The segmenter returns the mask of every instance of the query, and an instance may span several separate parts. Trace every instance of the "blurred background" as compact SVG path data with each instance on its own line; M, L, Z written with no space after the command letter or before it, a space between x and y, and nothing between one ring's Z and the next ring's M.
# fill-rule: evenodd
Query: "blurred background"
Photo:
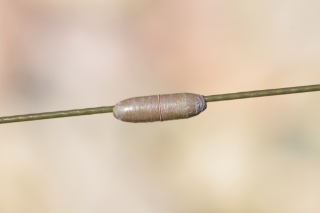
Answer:
M131 124L118 121L110 114L1 125L0 130L0 213L32 213L81 213L96 212L125 213L129 212L150 213L284 213L320 213L320 93L309 93L292 95L214 103L209 103L206 111L198 117L186 120L147 124ZM168 0L95 0L87 1L55 0L0 0L0 116L113 105L120 100L137 96L183 92L188 92L208 95L243 91L320 84L320 2L316 0L264 0L258 1L202 0L198 1Z

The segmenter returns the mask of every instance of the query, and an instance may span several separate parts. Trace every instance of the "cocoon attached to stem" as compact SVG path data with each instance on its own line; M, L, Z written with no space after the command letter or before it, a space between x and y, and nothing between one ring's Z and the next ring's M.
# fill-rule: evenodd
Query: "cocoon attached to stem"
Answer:
M122 121L135 123L146 122L164 121L171 120L184 119L196 116L205 110L207 106L204 97L200 95L189 93L176 93L178 94L157 95L141 97L137 97L124 100L116 104L113 109L113 113L116 118Z
M127 99L118 103L114 106L107 106L101 107L50 112L0 117L0 124L31 121L67 117L109 113L113 112L114 116L118 119L122 121L137 123L144 122L149 122L182 119L193 117L199 114L205 110L207 106L207 102L214 102L261 97L283 95L301 93L320 91L320 84L314 85L295 87L264 90L259 90L244 92L225 94L205 96L189 93L182 93L163 95L157 95L141 97L138 97Z

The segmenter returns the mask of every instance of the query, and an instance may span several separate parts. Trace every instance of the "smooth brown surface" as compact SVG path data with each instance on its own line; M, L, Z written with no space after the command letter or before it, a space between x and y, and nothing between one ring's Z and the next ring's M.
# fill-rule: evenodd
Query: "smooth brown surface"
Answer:
M116 118L122 121L129 122L139 123L140 122L148 122L161 121L181 119L189 118L197 115L206 109L206 103L203 96L195 94L187 93L176 93L178 94L159 95L147 96L143 97L139 97L127 99L116 104L113 110L113 113Z

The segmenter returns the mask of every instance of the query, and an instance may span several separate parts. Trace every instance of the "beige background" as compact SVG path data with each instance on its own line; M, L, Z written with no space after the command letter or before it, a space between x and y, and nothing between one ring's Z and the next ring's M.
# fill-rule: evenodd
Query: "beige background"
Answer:
M320 93L311 93L286 96L234 101L209 104L207 111L195 118L187 120L148 124L129 124L118 121L110 114L23 123L0 125L0 213L30 212L35 213L86 213L90 212L131 213L211 213L312 213L320 212ZM60 0L0 0L0 112L2 116L20 114L111 105L123 99L136 96L182 92L190 92L206 95L251 90L315 84L320 84L320 4L318 0L231 1L135 0L82 1Z

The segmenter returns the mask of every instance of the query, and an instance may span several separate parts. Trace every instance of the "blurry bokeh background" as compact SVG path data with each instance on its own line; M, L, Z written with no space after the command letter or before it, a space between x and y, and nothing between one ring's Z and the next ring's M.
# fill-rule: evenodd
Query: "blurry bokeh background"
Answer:
M207 110L200 116L187 120L148 124L132 124L120 122L109 114L1 125L0 130L0 213L32 213L81 213L96 212L125 213L129 212L150 213L284 213L315 213L320 211L320 93L310 93L285 96L261 98L209 104ZM113 105L120 100L136 96L182 92L189 92L207 95L261 89L320 84L320 2L316 0L262 0L258 1L202 0L197 1L169 0L93 0L89 1L53 0L0 0L0 116Z

